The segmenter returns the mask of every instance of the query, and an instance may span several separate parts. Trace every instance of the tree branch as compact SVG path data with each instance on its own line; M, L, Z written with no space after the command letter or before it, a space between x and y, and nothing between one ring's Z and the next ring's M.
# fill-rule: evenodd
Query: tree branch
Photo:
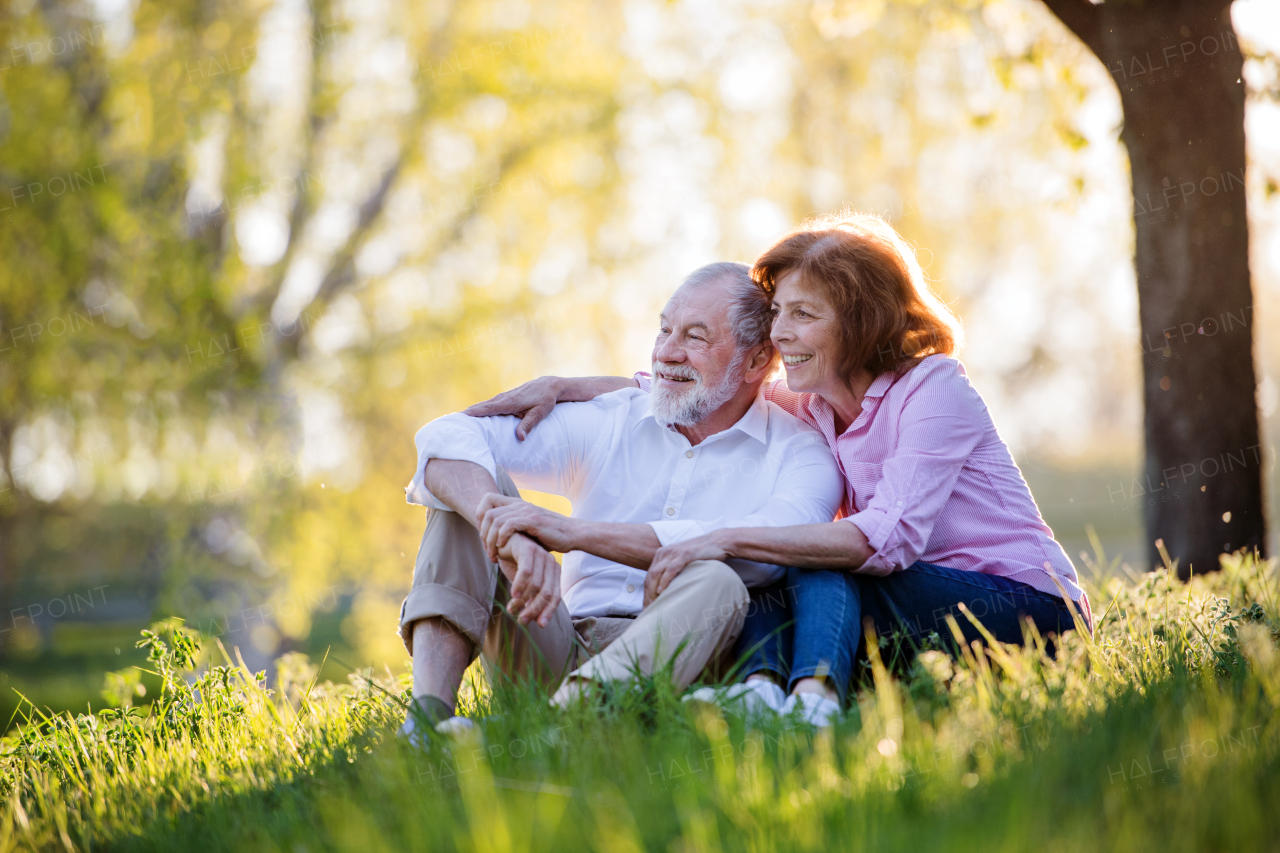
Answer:
M310 176L316 165L316 147L332 117L324 113L320 107L326 100L324 66L330 55L328 48L331 40L325 36L324 30L334 26L330 12L330 4L324 0L311 0L310 11L312 22L312 54L306 128L307 139L304 156L295 180L297 191L290 214L288 243L284 254L274 267L271 286L263 290L256 301L255 308L266 311L278 296L286 273L297 251L304 225L314 212L313 198L307 188Z
M352 261L355 253L363 244L365 238L384 208L388 194L404 166L405 158L403 153L383 175L377 187L359 208L356 225L343 248L335 257L313 300L323 304L353 280Z

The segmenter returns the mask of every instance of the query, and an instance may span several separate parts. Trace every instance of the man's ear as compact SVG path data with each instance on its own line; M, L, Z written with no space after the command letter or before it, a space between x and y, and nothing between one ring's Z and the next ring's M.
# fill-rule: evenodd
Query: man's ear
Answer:
M744 382L752 383L767 377L773 366L775 359L775 351L772 343L766 343L756 348L747 362L747 366L744 375Z

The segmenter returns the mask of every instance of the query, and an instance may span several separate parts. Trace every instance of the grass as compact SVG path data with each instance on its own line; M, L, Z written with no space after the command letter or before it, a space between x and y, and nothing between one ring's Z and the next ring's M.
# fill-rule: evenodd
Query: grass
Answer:
M0 849L337 851L794 850L1280 850L1280 721L1280 611L1275 566L1239 555L1224 559L1223 571L1182 585L1166 571L1092 586L1099 626L1093 638L1069 635L1050 658L1041 645L965 649L958 659L930 650L908 664L886 639L877 644L852 711L834 730L820 734L790 719L751 729L733 717L685 706L661 677L613 695L601 706L552 711L536 691L474 683L465 700L482 733L423 752L392 736L403 715L407 681L354 672L345 684L317 683L315 665L298 654L282 659L274 691L219 647L203 650L177 622L160 625L141 640L164 687L145 710L129 707L129 678L112 679L119 707L89 715L44 715L27 705L28 721L5 740L0 762Z

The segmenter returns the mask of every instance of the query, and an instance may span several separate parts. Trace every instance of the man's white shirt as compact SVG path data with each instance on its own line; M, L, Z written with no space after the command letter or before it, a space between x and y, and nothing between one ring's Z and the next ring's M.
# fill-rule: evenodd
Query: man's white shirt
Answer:
M454 413L433 421L416 432L417 470L406 491L408 503L449 511L424 485L424 467L431 458L474 462L495 476L501 467L519 487L561 495L572 501L572 516L593 521L648 524L664 546L724 528L797 525L832 521L843 494L843 481L822 435L759 395L736 425L693 446L680 432L658 423L651 413L649 394L638 389L623 389L586 402L561 404L522 442L514 435L519 418L508 416L476 418ZM563 557L562 594L571 617L632 616L641 612L646 572L576 550ZM749 587L779 580L783 568L741 560L729 560Z

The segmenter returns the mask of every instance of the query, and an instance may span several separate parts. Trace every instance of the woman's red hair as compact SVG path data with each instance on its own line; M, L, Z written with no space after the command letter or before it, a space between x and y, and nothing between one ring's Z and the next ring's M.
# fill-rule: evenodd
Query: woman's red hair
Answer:
M935 354L954 355L963 342L963 333L957 317L930 291L912 247L880 216L845 212L809 220L761 255L752 269L752 277L771 299L779 279L796 270L805 284L820 291L838 313L841 354L836 363L843 376L852 377L861 367L875 376L888 371L903 373L925 356Z

